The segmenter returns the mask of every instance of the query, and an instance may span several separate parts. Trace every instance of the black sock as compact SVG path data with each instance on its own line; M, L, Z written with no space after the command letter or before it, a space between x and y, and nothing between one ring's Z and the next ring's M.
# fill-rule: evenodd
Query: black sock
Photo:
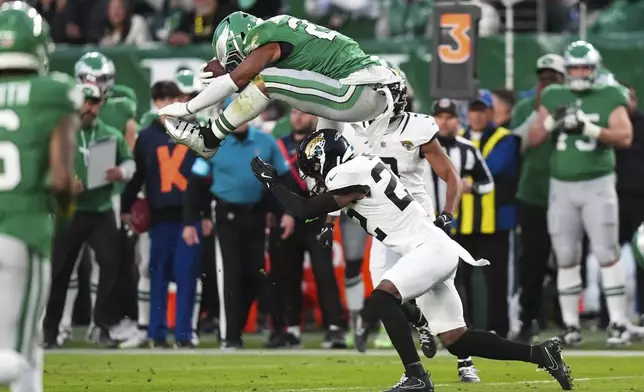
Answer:
M389 293L379 289L375 289L370 296L370 305L378 314L389 336L394 347L398 353L408 376L422 377L425 372L420 361L411 333L407 320L401 307L399 300Z
M533 363L541 365L548 364L542 351L539 347L514 342L503 338L491 332L474 330L468 330L455 342L447 347L448 351L459 358L463 358L469 356L474 356L491 359L500 360L514 360Z
M415 326L422 326L427 324L427 321L419 308L414 303L410 302L406 302L401 305L401 307L408 321Z

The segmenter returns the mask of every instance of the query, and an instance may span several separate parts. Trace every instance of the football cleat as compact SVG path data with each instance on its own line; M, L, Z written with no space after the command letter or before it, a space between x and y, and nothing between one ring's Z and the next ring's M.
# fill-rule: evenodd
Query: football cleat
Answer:
M607 328L608 336L606 341L607 347L615 348L627 346L631 344L631 335L626 325L619 325L615 323L611 323Z
M579 327L567 326L566 328L559 336L555 337L560 343L561 345L566 346L577 347L581 345L583 341Z
M428 373L426 373L421 377L410 377L405 374L403 374L399 382L393 386L393 387L381 392L403 392L407 391L428 392L434 392L434 386L432 381Z
M545 365L539 365L538 368L546 371L559 383L563 390L572 390L573 386L573 380L569 366L564 362L560 343L558 339L551 339L533 347L536 349L540 349L544 351L545 357L549 360L549 364Z
M365 321L361 314L356 319L354 331L354 341L355 347L358 351L362 353L366 352L367 348L369 331L369 325Z
M125 340L119 343L118 348L123 349L138 348L145 347L147 342L148 337L147 335L147 331L143 329L139 329L136 334L134 334Z
M461 382L466 383L480 383L480 377L478 376L478 372L473 363L471 359L463 360L459 359L457 363L458 374Z
M436 355L437 351L437 346L435 338L431 333L429 327L426 323L425 325L417 326L415 325L419 338L422 352L428 358L432 358Z
M196 123L169 117L167 117L164 122L167 134L178 144L182 144L194 151L199 155L206 159L211 158L218 151L220 140L212 133L210 120L208 126L203 127ZM211 148L206 147L204 138L215 139Z
M322 344L322 348L327 349L346 349L347 347L345 340L345 332L337 326L332 325L326 332Z

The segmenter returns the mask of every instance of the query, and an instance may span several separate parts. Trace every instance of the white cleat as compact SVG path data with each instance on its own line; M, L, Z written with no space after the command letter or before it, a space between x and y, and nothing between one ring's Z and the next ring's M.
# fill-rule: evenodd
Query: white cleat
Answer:
M616 348L628 346L631 344L631 335L626 325L619 325L615 323L611 323L607 329L608 335L606 342L607 346L612 348Z
M169 117L167 117L164 122L167 134L178 144L182 144L194 151L199 155L206 159L211 158L217 152L218 146L212 149L206 148L199 124L187 121Z
M114 326L110 328L110 336L113 340L117 341L121 341L126 340L138 332L138 327L136 322L128 318L123 318L119 323Z
M137 348L142 347L146 345L148 339L147 335L147 331L141 329L136 331L136 333L131 336L127 339L119 343L118 346L121 349L126 349Z
M200 340L198 335L194 330L192 333L191 342L194 347L198 347L200 343Z

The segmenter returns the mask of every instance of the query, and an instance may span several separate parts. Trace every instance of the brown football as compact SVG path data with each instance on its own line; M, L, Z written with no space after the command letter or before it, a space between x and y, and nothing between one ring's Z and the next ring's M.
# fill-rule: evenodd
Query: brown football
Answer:
M208 61L206 67L204 68L204 72L211 72L213 73L213 77L218 77L226 74L227 73L220 63L217 59L213 59L213 60Z

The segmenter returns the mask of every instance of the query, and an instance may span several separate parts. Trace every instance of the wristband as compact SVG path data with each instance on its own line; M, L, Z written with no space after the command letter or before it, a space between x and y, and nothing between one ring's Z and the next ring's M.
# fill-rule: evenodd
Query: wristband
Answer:
M583 135L587 136L594 139L598 139L601 133L601 127L589 122L586 122L583 129Z

